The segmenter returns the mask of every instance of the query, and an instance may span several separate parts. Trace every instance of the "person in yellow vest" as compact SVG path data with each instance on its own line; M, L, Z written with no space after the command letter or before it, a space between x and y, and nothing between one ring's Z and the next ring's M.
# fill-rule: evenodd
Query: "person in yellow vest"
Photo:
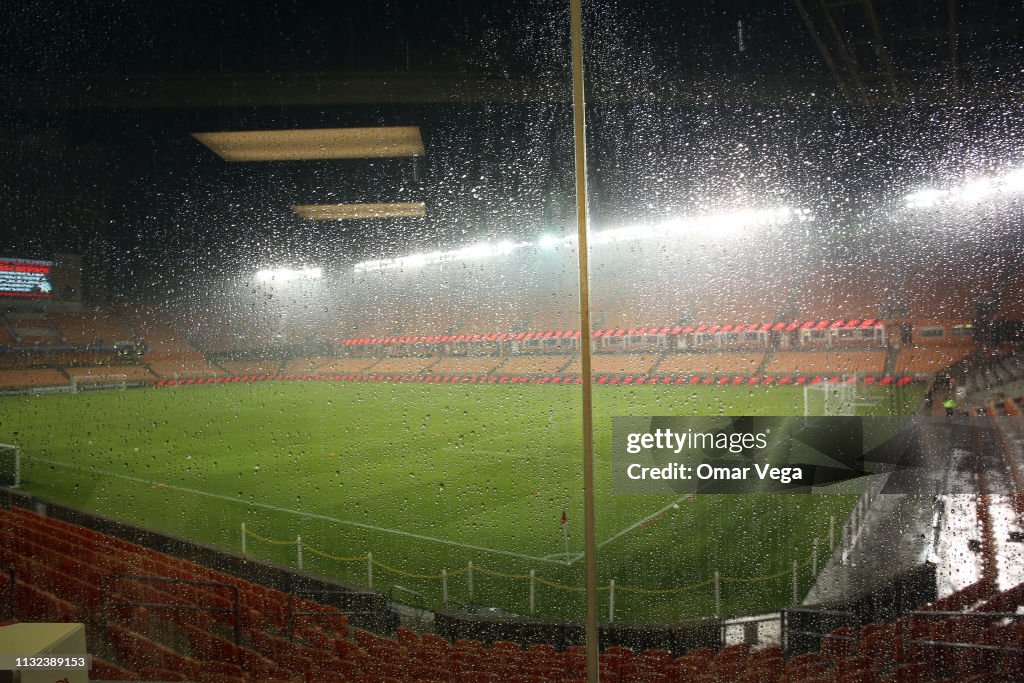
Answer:
M957 404L956 400L951 396L947 396L946 400L943 402L943 406L945 409L945 413L948 418L954 415Z

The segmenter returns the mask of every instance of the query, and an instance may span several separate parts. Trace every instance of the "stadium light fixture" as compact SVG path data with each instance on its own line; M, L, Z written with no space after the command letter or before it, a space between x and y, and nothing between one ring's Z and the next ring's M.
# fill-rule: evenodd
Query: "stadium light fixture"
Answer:
M365 261L355 264L354 271L359 272L400 269L420 267L427 265L449 263L465 260L480 259L508 255L523 247L532 246L531 242L521 242L503 241L496 243L480 243L454 250L446 251L437 251L421 254L414 254L397 258Z
M426 155L418 126L382 127L214 132L192 133L193 137L228 162L340 159L397 157L416 157Z
M306 220L321 221L357 219L370 219L408 217L424 217L426 213L425 204L421 202L402 202L400 203L366 203L315 205L295 205L291 207L300 217Z
M299 280L314 280L322 277L322 269L318 267L310 267L299 269L278 268L261 270L256 273L256 279L265 282L279 283Z
M929 188L908 194L904 198L906 209L927 209L949 204L973 204L998 195L1018 194L1024 192L1024 169L1016 169L995 177L974 179L958 186L947 189L939 189Z
M564 241L560 238L549 234L545 234L539 238L538 243L539 246L545 249L551 249L556 247Z
M640 240L677 235L701 235L714 238L724 238L742 235L746 230L797 221L804 222L814 220L810 210L805 208L795 209L783 206L771 209L746 211L671 219L656 225L636 225L593 232L589 240L591 245ZM561 244L576 244L577 238L574 234L561 237L543 235L535 242L517 242L481 243L450 251L417 254L389 259L365 261L355 264L354 271L361 272L416 267L455 261L506 255L525 247L548 249L554 248Z
M1002 189L1006 192L1024 192L1024 169L1018 169L1002 176Z

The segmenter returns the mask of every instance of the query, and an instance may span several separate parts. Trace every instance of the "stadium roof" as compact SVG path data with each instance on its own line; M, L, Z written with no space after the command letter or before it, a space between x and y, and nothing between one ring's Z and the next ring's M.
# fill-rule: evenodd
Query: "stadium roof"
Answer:
M376 218L421 217L426 216L426 210L424 202L401 202L399 203L368 203L346 204L302 205L291 206L293 210L304 219L317 221Z
M423 144L418 126L395 126L388 127L330 128L294 130L272 130L193 133L196 139L227 161L272 161L425 156Z

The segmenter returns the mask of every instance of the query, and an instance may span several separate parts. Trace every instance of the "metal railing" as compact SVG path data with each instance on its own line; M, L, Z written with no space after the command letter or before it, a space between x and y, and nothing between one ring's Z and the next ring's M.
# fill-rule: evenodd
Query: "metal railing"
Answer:
M236 646L241 644L241 615L238 587L230 584L213 582L129 574L109 574L101 581L101 603L103 607L103 623L105 632L110 621L110 609L117 606L138 607L176 611L205 612L213 614L220 613L233 613L233 639ZM114 585L121 581L170 585L184 585L227 590L231 595L230 601L232 606L226 607L155 602L146 602L135 600L120 599L120 594L114 590Z
M352 591L323 589L322 590L293 591L288 593L286 603L286 633L289 640L293 640L298 617L327 619L339 616L353 616L358 615L371 616L377 613L372 609L343 609L332 605L336 611L314 610L303 610L297 609L296 598L323 596L344 596L347 602L351 602L352 598L362 594ZM324 602L322 599L316 602Z
M781 645L786 653L796 653L796 650L805 651L820 650L821 639L831 635L832 630L845 626L860 627L860 620L857 614L850 611L807 608L793 608L782 610L781 615ZM813 619L819 626L823 624L826 630L817 628L810 630L794 627L792 614L807 615L808 620ZM809 645L813 640L813 646Z
M981 651L1020 654L1024 653L1024 647L1013 647L980 643L972 643L957 641L940 641L911 638L910 633L912 626L910 622L916 617L933 618L962 618L978 620L1024 620L1024 613L994 612L973 611L969 612L941 611L913 611L908 614L906 619L901 620L901 631L904 654L910 646L918 646L936 648L967 649Z
M427 611L427 606L428 598L423 594L396 584L390 587L388 593L389 602L400 602L394 598L396 592L406 595L411 596L416 599L416 602L410 603L401 603L422 611Z

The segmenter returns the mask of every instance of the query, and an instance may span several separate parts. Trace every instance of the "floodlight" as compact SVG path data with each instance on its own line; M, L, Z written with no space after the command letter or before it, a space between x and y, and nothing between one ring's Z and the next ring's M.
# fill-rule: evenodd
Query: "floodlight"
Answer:
M770 209L670 219L656 225L635 225L593 232L589 240L591 245L664 237L677 234L700 235L716 238L741 234L747 229L780 224L793 220L813 220L809 209L794 209L784 206ZM444 263L461 260L478 259L507 255L524 247L531 247L549 249L561 243L574 244L578 239L576 235L572 234L560 238L550 235L543 235L535 242L515 242L507 240L495 243L480 243L449 251L418 254L390 259L364 261L354 265L355 272L384 270Z
M953 191L951 194L954 199L963 202L973 202L978 201L995 192L996 188L992 180L988 179L981 179L967 183L963 187Z
M949 194L946 190L926 189L914 193L908 194L905 198L906 204L908 208L929 208L936 205Z
M1024 192L1024 169L1019 169L1002 176L1002 180L1001 189L1005 192Z
M958 187L953 187L947 190L935 189L926 189L906 195L905 200L906 208L931 208L941 204L956 203L966 204L975 203L997 194L1015 194L1024 192L1024 169L1013 169L997 176L972 180Z
M283 268L269 269L260 270L256 274L257 279L264 282L287 282L295 280L310 280L319 279L322 275L322 269L318 267L294 269Z

